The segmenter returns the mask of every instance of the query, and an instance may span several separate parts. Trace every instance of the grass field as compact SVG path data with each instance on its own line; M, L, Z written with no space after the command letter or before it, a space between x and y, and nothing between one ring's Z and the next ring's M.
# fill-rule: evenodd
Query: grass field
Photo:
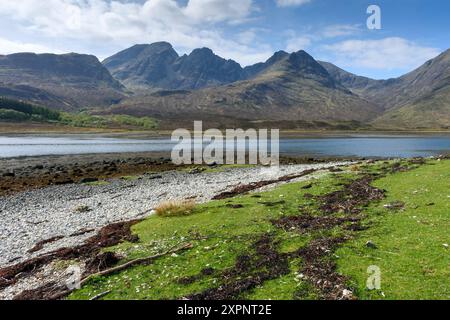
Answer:
M394 299L450 299L450 235L450 161L440 162L433 162L412 171L394 175L374 181L374 185L380 188L388 190L387 197L382 203L373 205L367 212L370 218L366 222L371 225L368 230L360 233L357 239L348 243L337 252L339 258L339 270L352 278L352 285L356 288L359 297L365 299L381 298ZM377 266L381 269L382 289L378 291L369 291L365 289L365 283L368 276L366 267L371 265ZM404 208L392 211L383 207L383 203L392 203L396 201L404 202ZM372 242L379 248L375 250L363 246L368 241Z
M101 293L104 299L177 299L186 297L193 299L215 298L220 299L342 299L342 289L348 290L345 297L363 299L450 299L450 255L448 230L450 230L450 161L429 160L426 164L406 163L380 163L352 167L345 171L318 176L312 181L287 184L268 192L246 195L197 206L190 215L173 217L153 216L133 227L133 231L141 240L136 243L123 243L108 250L122 257L121 263L166 252L184 244L191 244L192 248L172 254L163 255L149 264L136 266L112 275L93 278L79 290L71 294L70 299L89 299ZM381 272L381 290L366 290L368 266L377 266Z

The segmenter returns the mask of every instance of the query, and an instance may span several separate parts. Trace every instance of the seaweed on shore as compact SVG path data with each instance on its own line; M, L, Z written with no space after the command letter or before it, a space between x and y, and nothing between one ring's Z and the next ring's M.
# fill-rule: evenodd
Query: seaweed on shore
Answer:
M311 169L302 172L302 173L295 175L289 175L281 177L277 179L269 180L265 180L245 185L240 185L236 187L230 191L224 192L214 197L213 200L220 200L232 198L238 195L246 194L247 193L261 188L270 185L282 182L287 182L309 175L319 170L315 169Z
M236 261L234 267L225 270L218 275L223 281L220 287L208 289L203 292L184 297L190 300L224 300L237 299L241 293L252 289L268 280L275 279L290 272L288 260L286 254L279 253L277 249L277 244L274 240L272 235L268 234L264 234L254 243L253 248L256 252L252 254L240 255Z
M331 300L354 299L352 292L347 286L347 279L336 271L336 265L332 256L333 251L349 239L352 233L364 229L360 224L362 217L360 216L361 208L366 206L370 203L384 198L385 192L372 186L373 176L365 175L360 178L344 183L340 190L320 196L310 196L319 202L319 210L323 215L314 216L304 212L303 208L299 208L299 215L284 217L272 221L273 225L287 232L310 233L314 235L320 235L303 247L289 253L281 253L272 234L264 234L252 245L256 253L243 255L237 258L234 266L219 273L213 274L222 281L219 286L183 298L194 300L211 300L238 299L243 293L253 289L267 281L281 277L290 273L289 260L295 258L301 258L302 264L300 272L316 291L319 297ZM346 235L340 236L323 236L323 231L329 230L340 226ZM205 275L201 274L190 278L180 280L184 284L190 284L201 279ZM252 189L255 185L240 187L224 197ZM344 216L334 216L337 214L344 214Z
M85 276L109 267L111 263L118 262L110 257L101 256L101 250L118 244L124 241L135 242L139 240L137 236L133 235L130 228L141 220L130 221L112 224L103 228L94 236L86 240L84 244L73 248L63 248L11 266L0 269L0 289L13 285L19 280L24 277L32 275L42 267L54 261L61 260L70 260L75 259L82 260L86 260L86 265ZM56 287L52 290L48 290L49 283L43 287L24 292L16 298L38 299L37 300L47 299L53 297L50 291L60 291Z

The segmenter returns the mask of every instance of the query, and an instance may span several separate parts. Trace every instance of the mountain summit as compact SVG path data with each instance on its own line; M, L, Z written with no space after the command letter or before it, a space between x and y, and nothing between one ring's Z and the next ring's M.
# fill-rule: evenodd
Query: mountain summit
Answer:
M170 44L166 42L159 42L147 45L137 45L123 51L106 59L103 63L113 76L119 80L130 89L175 90L190 90L221 85L237 81L244 78L244 71L238 63L232 60L226 60L214 54L212 50L208 48L195 49L191 54L180 57Z
M171 79L174 75L171 66L179 57L177 53L169 43L165 42L160 42L149 45L136 45L130 48L120 52L103 61L103 65L107 68L114 77L119 80L125 85L130 88L142 88L155 87L164 88L169 86Z

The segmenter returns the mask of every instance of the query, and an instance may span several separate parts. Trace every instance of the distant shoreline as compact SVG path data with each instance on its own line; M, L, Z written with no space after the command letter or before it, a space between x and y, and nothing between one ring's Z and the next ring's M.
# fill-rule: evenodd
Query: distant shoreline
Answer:
M15 135L19 134L29 135L33 134L42 135L63 134L61 135L84 134L112 135L116 136L139 135L158 137L163 137L170 136L173 130L166 129L146 130L114 129L116 128L96 128L74 127L31 122L26 123L0 122L0 135ZM308 135L315 134L319 135L348 134L425 134L450 134L450 129L375 129L370 129L345 130L291 129L280 129L280 133L282 137L286 137L294 135ZM185 129L192 129L189 126ZM276 129L274 126L272 129Z

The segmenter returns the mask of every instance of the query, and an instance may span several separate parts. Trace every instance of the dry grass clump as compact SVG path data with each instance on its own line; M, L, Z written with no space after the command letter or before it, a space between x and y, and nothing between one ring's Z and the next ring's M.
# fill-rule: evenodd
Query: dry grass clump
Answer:
M192 214L194 210L196 205L195 201L191 200L171 200L169 201L165 201L159 204L154 210L157 215L163 217L174 217L187 216Z

